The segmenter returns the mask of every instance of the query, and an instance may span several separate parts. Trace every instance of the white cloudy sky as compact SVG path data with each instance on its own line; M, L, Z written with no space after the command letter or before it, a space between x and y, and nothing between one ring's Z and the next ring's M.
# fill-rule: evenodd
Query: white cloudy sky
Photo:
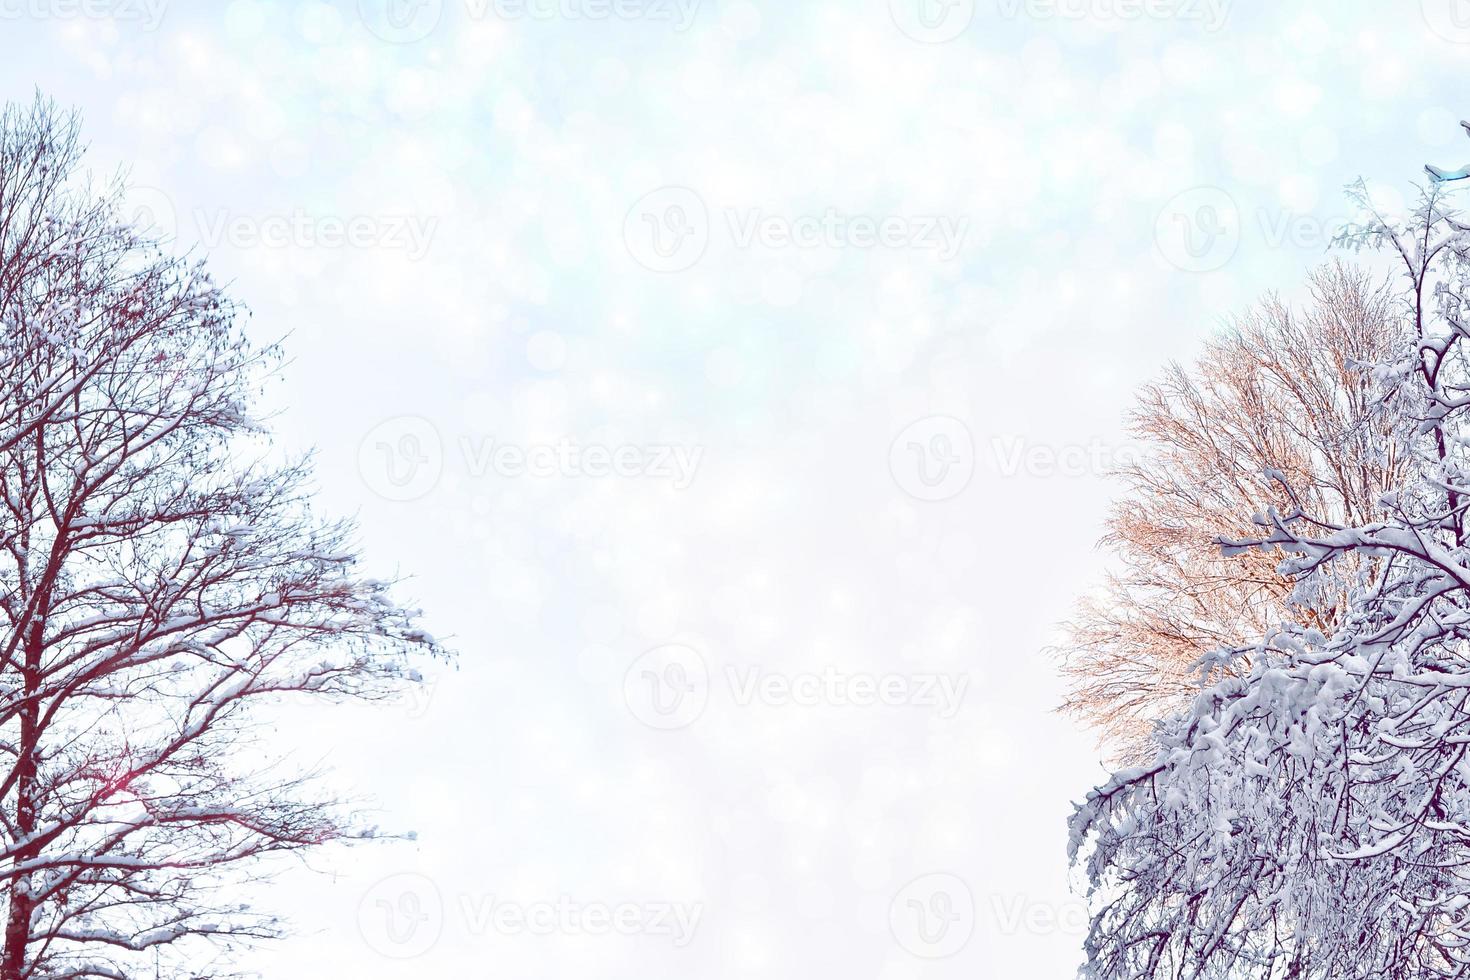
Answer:
M358 849L285 874L270 899L293 915L300 938L250 957L270 977L1063 977L1079 962L1080 928L1063 855L1068 804L1103 774L1089 737L1052 712L1061 691L1044 651L1075 596L1098 579L1109 460L1132 389L1268 289L1293 290L1346 210L1341 187L1362 175L1390 207L1428 161L1455 168L1470 157L1454 98L1470 65L1470 11L1456 1L1232 3L1227 0L278 0L0 0L0 94L26 100L35 88L83 111L98 171L130 166L140 215L211 258L266 340L289 334L290 367L274 395L283 445L317 448L324 506L359 516L370 565L405 573L434 633L454 637L460 660L404 706L284 716L281 743L334 766L341 786L376 799L385 829L417 831L418 841Z

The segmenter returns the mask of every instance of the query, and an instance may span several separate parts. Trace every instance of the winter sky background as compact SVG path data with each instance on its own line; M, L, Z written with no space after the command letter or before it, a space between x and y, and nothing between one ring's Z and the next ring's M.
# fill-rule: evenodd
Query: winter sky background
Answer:
M1456 168L1470 159L1455 97L1470 66L1470 2L1231 3L1226 0L279 0L0 0L0 93L16 101L41 91L82 110L97 172L130 166L138 219L208 256L265 341L286 335L291 361L270 399L282 448L317 448L322 509L358 515L369 567L413 576L404 588L461 656L400 706L281 713L276 736L304 764L324 760L338 786L376 801L385 832L415 831L418 839L323 855L282 875L268 898L296 920L299 938L252 954L246 966L271 977L1067 977L1080 961L1083 911L1068 889L1064 818L1103 772L1090 736L1052 712L1062 693L1045 650L1059 621L1104 567L1096 550L1130 392L1271 288L1292 295L1348 209L1341 187L1362 175L1386 208L1401 207L1426 162Z

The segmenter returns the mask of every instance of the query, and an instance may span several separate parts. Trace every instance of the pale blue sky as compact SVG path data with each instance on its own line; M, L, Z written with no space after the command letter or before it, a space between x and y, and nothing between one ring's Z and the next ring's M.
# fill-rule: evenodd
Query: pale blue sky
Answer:
M393 0L213 3L141 0L0 0L0 94L26 100L34 87L83 111L98 171L131 166L138 206L183 245L204 248L265 339L290 334L280 444L318 447L324 507L359 515L369 564L410 574L430 630L455 637L461 660L410 705L285 716L281 740L335 765L340 785L377 799L385 827L415 829L420 839L322 859L335 877L291 872L271 898L296 918L302 937L250 959L269 977L1067 977L1082 954L1063 853L1069 804L1103 774L1089 737L1051 712L1061 691L1043 651L1076 595L1096 581L1108 486L1096 471L1122 451L1118 425L1133 389L1267 290L1294 291L1347 210L1340 188L1362 175L1388 208L1411 192L1425 162L1458 168L1470 155L1454 94L1470 66L1470 4L1141 0L734 0ZM567 924L569 907L625 910L633 935L591 935ZM933 913L935 888L956 900L949 933L914 933L903 918L912 898ZM552 916L553 935L533 935L486 911L501 905ZM693 677L694 701L641 700L645 680L673 680ZM891 705L826 683L831 674L890 685ZM697 909L685 942L652 920ZM384 931L418 902L420 930Z

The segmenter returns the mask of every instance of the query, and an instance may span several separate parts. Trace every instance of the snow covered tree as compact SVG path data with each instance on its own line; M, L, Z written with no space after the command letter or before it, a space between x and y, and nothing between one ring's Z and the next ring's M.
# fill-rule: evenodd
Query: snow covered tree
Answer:
M1158 725L1149 762L1117 773L1079 806L1071 822L1071 854L1086 874L1093 911L1083 975L1095 978L1321 978L1436 978L1470 976L1470 554L1465 541L1470 474L1470 229L1446 203L1446 187L1436 182L1403 222L1378 216L1346 237L1350 244L1382 248L1404 272L1400 306L1410 332L1386 358L1360 365L1381 411L1374 433L1378 462L1399 476L1366 516L1325 514L1293 473L1266 470L1286 502L1253 515L1254 532L1219 542L1226 554L1273 554L1294 586L1289 601L1335 620L1330 632L1303 620L1280 622L1253 642L1210 653L1201 662L1202 689L1187 709Z
M251 729L271 701L294 696L325 699L387 697L412 669L411 658L441 652L380 582L360 576L349 525L312 516L305 461L279 462L250 406L277 363L278 351L246 342L237 309L196 261L172 257L121 219L117 188L96 194L81 177L77 121L41 100L0 116L0 706L0 884L5 900L0 978L191 976L237 942L279 935L275 919L245 906L231 887L261 873L263 857L369 836L352 811L276 755Z
M1159 381L1144 387L1129 421L1131 434L1146 452L1117 471L1126 493L1110 514L1104 543L1117 553L1122 566L1099 594L1084 600L1061 650L1063 671L1072 683L1065 709L1098 728L1109 748L1126 756L1145 751L1153 719L1182 710L1199 690L1194 666L1210 650L1240 645L1289 618L1330 632L1340 611L1335 607L1301 608L1288 603L1293 584L1270 556L1251 551L1226 557L1215 543L1218 538L1248 533L1252 512L1287 503L1280 486L1258 479L1267 468L1282 471L1313 513L1347 525L1368 521L1381 494L1395 484L1399 458L1382 454L1384 413L1359 365L1381 361L1402 341L1406 325L1388 290L1363 271L1339 264L1316 271L1309 284L1310 302L1299 312L1274 295L1211 342L1192 370L1173 363Z

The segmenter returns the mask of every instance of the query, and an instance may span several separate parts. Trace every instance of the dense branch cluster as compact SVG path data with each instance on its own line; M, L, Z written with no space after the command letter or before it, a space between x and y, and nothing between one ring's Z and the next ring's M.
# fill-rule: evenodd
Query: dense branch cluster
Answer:
M413 656L439 650L381 583L360 575L348 525L314 518L304 463L275 463L264 431L251 417L251 403L278 358L275 349L252 347L239 330L241 314L198 263L169 256L120 219L116 192L96 194L80 180L76 122L41 102L0 118L0 619L0 888L6 899L0 978L152 976L164 961L181 977L231 941L276 935L275 921L247 909L231 889L261 856L354 836L350 813L312 794L309 776L277 762L251 738L252 707L285 695L378 697L411 672Z
M1374 219L1350 240L1387 249L1406 273L1398 311L1409 330L1385 356L1355 360L1367 393L1362 459L1395 478L1375 496L1371 512L1340 506L1302 473L1266 470L1279 501L1252 516L1252 530L1217 542L1226 556L1268 556L1292 587L1287 602L1302 614L1270 625L1256 641L1221 648L1199 664L1206 683L1185 709L1158 725L1147 764L1123 770L1088 796L1072 820L1072 854L1087 875L1094 911L1083 974L1097 978L1454 978L1470 973L1470 596L1470 552L1464 541L1470 477L1470 232L1433 187L1408 223Z
M1403 461L1384 437L1393 415L1373 399L1374 386L1358 365L1382 361L1403 341L1406 325L1388 290L1363 271L1339 264L1316 272L1309 283L1310 301L1301 312L1274 296L1210 343L1193 369L1176 364L1141 392L1129 426L1144 453L1117 472L1126 492L1110 516L1105 544L1117 553L1121 566L1098 595L1087 599L1070 625L1062 668L1072 684L1066 708L1101 731L1111 749L1131 757L1145 751L1153 719L1182 710L1198 691L1196 664L1210 650L1240 645L1285 621L1299 621L1331 633L1341 610L1326 601L1307 609L1289 603L1293 585L1271 556L1252 551L1223 556L1214 539L1249 533L1252 513L1288 502L1281 483L1260 479L1265 470L1280 471L1313 513L1341 524L1367 521L1380 495L1400 479Z

